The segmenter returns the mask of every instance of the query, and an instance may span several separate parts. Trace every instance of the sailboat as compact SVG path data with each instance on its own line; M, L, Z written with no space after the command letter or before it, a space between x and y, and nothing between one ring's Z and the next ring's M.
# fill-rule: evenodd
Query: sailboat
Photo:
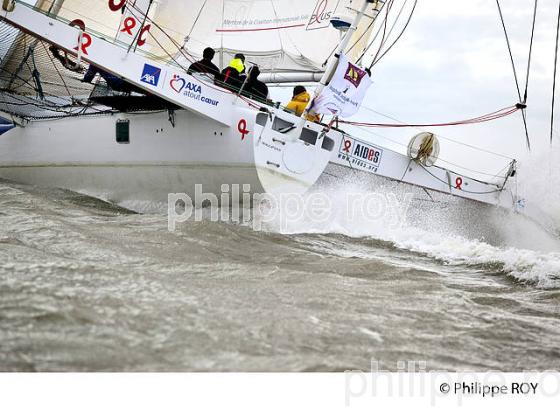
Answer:
M15 126L0 137L0 177L32 184L63 187L118 202L134 199L165 200L170 192L194 194L197 183L206 192L222 194L224 185L246 187L246 192L304 192L313 186L326 169L336 174L352 168L371 178L383 177L435 191L516 210L524 203L515 193L516 161L512 161L497 180L483 181L437 165L439 146L436 135L422 132L410 141L407 156L346 132L336 116L319 123L304 120L275 103L247 98L241 91L228 89L209 79L186 73L189 64L199 58L205 46L215 48L221 69L240 51L264 73L260 78L273 83L318 82L314 102L333 79L342 58L364 48L385 1L379 0L197 1L182 2L143 0L45 0L31 3L20 0L5 0L2 4L0 30L11 42L1 62L0 115L12 120ZM91 86L80 81L89 64L121 78L136 90L123 94L112 90L100 80Z

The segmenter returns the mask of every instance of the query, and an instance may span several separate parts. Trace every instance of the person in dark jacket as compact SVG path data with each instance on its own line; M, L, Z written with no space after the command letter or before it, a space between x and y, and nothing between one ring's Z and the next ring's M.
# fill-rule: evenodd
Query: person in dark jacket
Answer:
M241 87L245 80L245 56L242 54L236 54L234 58L226 68L222 70L221 74L218 79L222 83L227 85L227 87L238 91Z
M250 69L247 81L243 89L243 94L249 97L258 100L265 101L269 98L269 93L267 85L263 81L258 80L258 76L260 75L260 71L259 67L255 65Z
M90 64L88 69L84 75L83 79L81 81L85 83L92 83L96 75L99 74L105 81L108 86L113 90L119 92L127 93L136 92L144 94L145 92L139 88L127 82L120 77L112 74L92 64Z
M203 51L203 59L192 64L190 66L188 69L188 74L199 73L209 74L215 77L219 75L220 71L216 65L212 63L212 59L214 58L215 54L215 50L209 47Z

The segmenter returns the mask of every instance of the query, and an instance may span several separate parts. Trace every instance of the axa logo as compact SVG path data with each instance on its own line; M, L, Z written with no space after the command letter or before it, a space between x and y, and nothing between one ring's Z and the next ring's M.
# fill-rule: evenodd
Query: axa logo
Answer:
M170 86L176 93L180 93L184 90L186 90L201 94L202 88L200 85L186 81L185 79L176 74L175 74L170 82Z
M348 63L348 67L345 74L344 79L348 81L357 88L358 88L362 80L367 73L363 70L356 66L351 63Z
M145 64L144 67L141 78L141 81L145 83L149 84L155 87L159 86L158 85L161 73L161 68L155 67L149 64Z
M309 30L327 27L338 5L338 1L332 0L318 0L307 26L307 30Z

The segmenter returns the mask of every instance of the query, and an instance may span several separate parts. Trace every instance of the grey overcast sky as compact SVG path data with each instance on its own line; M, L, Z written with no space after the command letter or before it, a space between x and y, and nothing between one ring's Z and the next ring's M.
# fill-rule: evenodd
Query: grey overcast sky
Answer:
M373 70L374 84L370 90L364 105L409 123L430 123L469 118L515 104L518 100L511 65L495 0L419 0L413 20L401 41ZM528 120L534 151L539 152L549 148L549 123L558 0L539 0L528 99ZM436 134L519 158L526 156L524 132L520 112L510 117L486 124L432 129ZM534 1L500 0L512 45L522 93L524 89ZM492 159L475 151L442 141L442 157L470 167L489 166L483 162L494 163ZM418 130L414 129L400 129L396 130L374 129L375 132L405 145ZM363 109L361 117L376 122L389 121ZM376 141L388 143L391 148L391 143L376 136ZM397 0L394 7L398 8L404 0ZM393 148L402 151L403 147L393 144ZM555 142L560 145L560 133ZM560 125L560 110L557 111L558 120Z

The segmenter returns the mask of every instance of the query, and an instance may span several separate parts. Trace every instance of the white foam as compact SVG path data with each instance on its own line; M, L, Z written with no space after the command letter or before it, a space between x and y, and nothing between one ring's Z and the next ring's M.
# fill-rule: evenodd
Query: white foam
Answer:
M369 221L350 219L346 212L334 212L332 217L326 222L317 222L310 219L287 221L281 217L266 226L268 230L289 234L317 233L322 234L341 234L351 237L370 238L389 242L402 249L423 254L446 264L472 266L487 265L488 269L496 270L496 266L506 274L522 282L544 288L553 288L560 287L560 241L535 224L518 215L501 212L491 208L452 198L454 204L434 203L412 203L407 222L396 228L384 220ZM346 196L361 191L358 186L332 187L326 190L331 197L335 208L346 203ZM395 187L384 188L380 186L378 190L395 193ZM363 253L358 254L346 256L363 257Z

